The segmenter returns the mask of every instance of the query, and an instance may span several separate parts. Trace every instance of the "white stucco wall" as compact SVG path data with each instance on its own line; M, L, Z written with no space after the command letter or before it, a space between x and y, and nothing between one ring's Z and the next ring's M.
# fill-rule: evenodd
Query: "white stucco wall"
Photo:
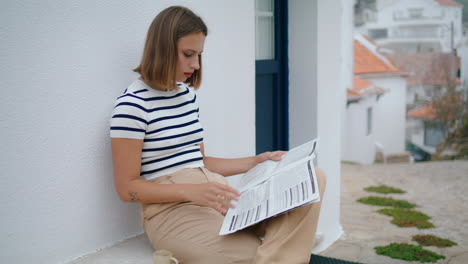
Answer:
M322 242L314 248L314 252L319 252L329 246L342 235L342 229L339 221L340 211L340 164L343 115L346 103L345 92L352 82L352 76L350 72L352 63L352 31L353 1L341 0L320 0L316 1L296 0L289 2L289 33L290 109L290 146L294 147L316 136L320 137L320 141L318 153L318 166L326 171L328 178L326 193L323 199L322 208L317 233L323 237Z
M315 1L299 0L295 1L289 1L288 11L289 25L288 29L289 33L289 38L288 42L289 50L289 120L290 148L297 146L310 140L317 137L317 63L317 4Z
M396 76L394 77L382 77L368 78L368 80L372 82L377 86L389 89L390 90L380 97L374 112L376 117L375 124L375 141L383 145L385 154L393 154L405 152L405 135L406 113L406 79L403 77Z
M369 22L359 29L362 33L370 29L388 28L389 39L380 39L376 41L380 44L397 43L413 43L422 42L431 43L435 41L440 43L444 52L450 52L450 23L454 22L454 42L456 47L461 42L462 36L462 8L450 6L441 5L432 0L398 0L394 1L378 1L377 21L373 22ZM417 27L421 26L426 27L439 27L435 30L436 36L432 37L402 37L398 36L398 30L408 30L416 34L420 33ZM417 9L422 7L424 19L410 19L408 9ZM403 19L394 19L396 17ZM414 26L414 30L410 29Z
M460 58L461 62L461 70L460 68L461 73L461 77L460 77L462 85L468 85L468 36L465 36L459 48L457 49L457 53ZM465 89L468 89L466 86Z
M425 151L432 154L436 152L436 147L425 145L424 140L425 129L424 124L424 119L414 118L410 117L408 121L409 125L411 126L411 130L410 141Z
M347 106L346 108L347 100L346 95L347 93L347 89L352 89L354 85L353 81L354 79L354 34L355 36L354 28L351 30L344 30L341 33L342 37L341 44L341 51L342 61L343 65L341 69L341 80L342 84L341 86L342 92L340 92L346 96L339 98L341 100L344 107L341 108L341 155L340 159L343 160L343 156L345 155L347 143L347 130L346 132L347 124ZM342 27L347 28L350 21L354 24L354 11L350 14L344 13L346 19L342 19ZM350 4L354 5L356 1L349 1L343 0L346 5L346 8L355 8Z
M362 99L359 102L350 104L347 108L345 135L345 141L343 145L344 151L342 158L342 160L356 162L362 164L373 164L375 157L375 133L377 116L376 115L376 107L378 103L375 94ZM372 119L371 123L372 129L371 133L367 135L367 110L370 106L372 109Z
M138 76L130 71L139 62L147 29L156 14L168 5L179 4L188 6L204 18L210 30L205 47L204 58L205 71L204 82L199 94L202 121L205 127L207 154L228 157L251 155L255 153L255 125L254 2L249 0L233 1L194 1L95 1L86 0L75 2L54 0L41 1L6 1L0 10L0 55L1 61L0 82L3 92L0 102L2 115L0 119L2 142L0 189L2 217L0 221L0 263L60 263L111 245L118 241L140 233L138 205L121 203L114 191L108 130L108 123L115 98Z
M409 86L407 88L407 95L406 104L409 105L416 103L417 103L415 99L417 98L419 102L424 101L424 100L429 101L431 100L431 96L428 95L425 90L423 85L419 84L415 85Z

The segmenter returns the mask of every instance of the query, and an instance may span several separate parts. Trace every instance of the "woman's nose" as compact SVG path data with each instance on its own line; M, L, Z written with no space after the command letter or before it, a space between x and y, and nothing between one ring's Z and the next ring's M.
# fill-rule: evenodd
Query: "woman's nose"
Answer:
M193 56L195 57L192 61L190 66L194 69L197 70L200 68L199 60L198 56Z

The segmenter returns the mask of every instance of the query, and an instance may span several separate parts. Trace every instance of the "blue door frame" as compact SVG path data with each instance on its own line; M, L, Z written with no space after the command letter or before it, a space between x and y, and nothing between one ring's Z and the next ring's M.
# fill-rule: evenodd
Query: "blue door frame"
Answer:
M278 150L289 150L288 86L288 32L288 0L274 0L275 34L275 60L256 60L256 150L257 154L267 151Z

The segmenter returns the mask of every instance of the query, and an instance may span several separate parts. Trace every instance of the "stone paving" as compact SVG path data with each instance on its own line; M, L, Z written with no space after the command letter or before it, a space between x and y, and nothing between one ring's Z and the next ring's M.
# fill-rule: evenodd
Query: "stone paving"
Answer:
M377 246L383 246L393 243L401 243L418 244L410 240L412 236L418 234L431 234L454 241L459 245L447 248L423 247L447 257L435 263L458 264L468 264L468 161L445 161L408 164L354 165L342 164L341 207L341 223L345 232L343 236L329 248L318 255L320 255L369 264L420 263L399 260L376 254L373 248ZM435 228L420 230L414 227L401 228L390 223L391 217L376 213L377 210L385 207L367 205L356 202L357 199L370 195L391 197L395 199L403 199L418 205L415 209L433 217L429 221L434 224ZM383 184L405 190L406 194L381 194L366 192L363 188Z

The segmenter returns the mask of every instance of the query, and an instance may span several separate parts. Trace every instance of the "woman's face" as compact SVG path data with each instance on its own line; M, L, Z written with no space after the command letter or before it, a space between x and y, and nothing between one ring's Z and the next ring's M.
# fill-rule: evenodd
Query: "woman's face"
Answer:
M184 82L192 75L194 71L200 69L199 60L203 51L205 36L202 32L198 33L193 33L180 38L177 42L177 52L178 58L177 63L176 82Z

